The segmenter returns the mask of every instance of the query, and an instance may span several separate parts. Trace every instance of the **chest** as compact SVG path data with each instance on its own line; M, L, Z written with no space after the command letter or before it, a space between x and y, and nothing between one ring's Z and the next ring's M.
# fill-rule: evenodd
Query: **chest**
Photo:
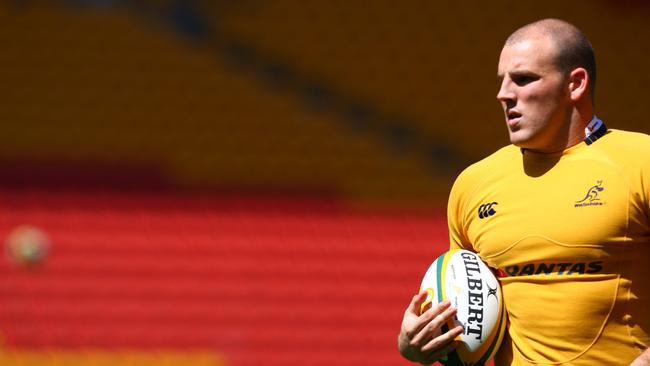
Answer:
M644 235L646 229L634 224L630 217L641 214L635 211L634 194L628 177L612 164L600 161L574 161L555 166L544 174L533 176L523 171L498 174L482 182L482 186L468 203L465 219L468 239L484 260L492 266L513 271L538 271L540 266L552 272L573 270L583 274L598 267L603 272L603 259L608 258L608 264L623 257L625 245L636 236Z

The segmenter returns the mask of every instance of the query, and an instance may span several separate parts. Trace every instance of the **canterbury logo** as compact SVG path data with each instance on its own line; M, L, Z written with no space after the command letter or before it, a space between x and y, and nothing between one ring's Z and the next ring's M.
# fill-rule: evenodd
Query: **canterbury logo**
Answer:
M492 216L496 214L496 210L492 207L495 205L499 205L498 204L497 202L490 202L492 203L488 203L480 205L478 209L478 217L481 219L486 218Z
M580 200L575 202L575 207L592 206L599 206L604 204L598 201L600 201L599 193L603 191L605 187L602 187L602 180L598 180L596 185L590 187L587 193L584 198Z

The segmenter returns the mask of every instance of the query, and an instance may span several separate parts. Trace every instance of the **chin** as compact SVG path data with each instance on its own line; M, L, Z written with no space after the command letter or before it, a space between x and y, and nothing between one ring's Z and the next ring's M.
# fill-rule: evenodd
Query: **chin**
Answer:
M521 148L526 148L529 142L530 138L529 138L521 133L521 131L519 131L514 133L510 133L509 137L512 144Z
M532 138L523 138L519 136L517 136L513 137L511 134L510 139L510 143L522 149L527 149L534 150L538 149Z

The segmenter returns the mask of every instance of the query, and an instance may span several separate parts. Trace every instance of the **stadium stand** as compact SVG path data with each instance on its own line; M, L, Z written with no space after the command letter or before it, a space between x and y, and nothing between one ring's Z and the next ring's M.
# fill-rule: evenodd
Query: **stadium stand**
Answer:
M430 257L443 248L446 234L441 217L360 213L329 200L301 200L232 198L178 195L167 196L103 192L2 192L0 198L4 209L0 217L0 237L4 238L17 226L27 222L46 232L52 243L49 256L40 266L22 267L5 257L0 260L1 284L0 326L4 346L10 350L7 361L20 356L11 349L22 350L24 358L52 356L50 363L69 356L73 350L101 359L111 349L127 360L130 353L165 350L185 351L187 358L198 357L195 364L203 364L204 356L192 354L194 349L214 351L214 359L222 358L230 365L253 365L262 362L269 365L352 365L369 362L380 365L400 364L399 356L394 350L394 333L405 301L415 289ZM81 364L66 360L65 365ZM33 349L35 356L23 351Z
M234 73L207 50L190 48L172 33L138 25L136 16L127 14L57 12L37 7L29 7L2 23L4 28L21 28L8 43L10 57L4 60L4 66L18 71L8 82L8 88L20 92L8 94L6 118L14 122L6 127L6 135L17 136L3 146L5 159L26 163L47 160L75 162L79 160L111 164L118 162L137 163L167 174L167 184L183 187L262 187L267 190L304 190L334 192L353 197L382 195L399 198L410 195L415 188L424 196L446 192L446 184L438 184L421 160L413 153L397 154L386 149L382 142L349 132L331 115L314 113L296 95L274 92L263 85L257 74ZM44 33L43 29L61 29L60 33ZM38 56L49 53L47 64ZM84 32L94 37L77 37Z
M444 3L416 0L406 5L386 0L368 3L322 0L299 3L289 0L251 1L156 1L86 0L61 1L0 1L1 76L0 101L0 243L7 245L16 229L27 223L47 234L51 246L39 265L16 262L15 255L29 257L35 253L17 251L0 259L0 365L366 365L407 365L395 351L395 337L403 309L431 260L447 245L443 206L454 175L462 168L506 143L501 113L494 100L496 53L508 32L527 21L557 15L580 24L595 43L599 59L598 113L611 127L650 132L643 118L649 74L628 72L644 69L649 62L646 42L620 42L630 35L647 39L648 6L632 1L549 1L523 4L515 1Z

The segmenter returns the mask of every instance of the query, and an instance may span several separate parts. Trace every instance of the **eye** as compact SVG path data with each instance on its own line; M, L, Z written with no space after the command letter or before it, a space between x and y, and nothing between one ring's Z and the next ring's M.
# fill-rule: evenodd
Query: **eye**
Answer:
M540 78L536 75L526 74L516 74L511 76L511 78L514 83L519 86L524 86L539 79Z

